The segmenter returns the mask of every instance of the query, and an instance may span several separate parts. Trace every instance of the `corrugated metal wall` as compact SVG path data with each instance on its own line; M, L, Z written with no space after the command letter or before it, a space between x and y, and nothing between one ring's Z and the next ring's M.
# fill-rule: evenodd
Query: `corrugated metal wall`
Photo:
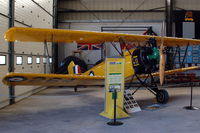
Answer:
M94 10L108 10L106 9L112 10L116 10L121 8L129 10L135 9L137 8L139 4L143 3L143 1L144 1L144 5L139 8L140 9L152 8L159 7L163 6L165 2L164 0L81 0L82 1L76 0L65 0L60 2L62 2L63 3L59 4L59 8L65 8L74 9L85 10L85 6L84 8L83 4L87 6L89 9Z
M46 28L52 28L53 16L53 0L15 0L15 21L14 25L20 27L25 27ZM52 57L52 47L51 43L48 44L49 54L50 54L48 58L44 48L44 44L42 43L31 43L27 42L25 43L19 42L15 42L14 49L15 47L15 53L14 64L15 72L19 72L38 73L50 72L49 63L48 59ZM0 40L1 44L0 45L0 55L6 55L8 61L8 42L5 42L3 36L4 32L9 28L8 23L9 21L7 15L8 17L9 5L8 7L9 1L10 0L0 0L0 7L3 7L3 10L0 10L1 15L0 16L0 31L1 35ZM23 86L17 86L16 88L15 86L15 91L16 101L17 101L33 93L34 93L37 88L35 86L31 87ZM0 85L0 107L7 105L9 100L9 91L8 87L3 85L0 80L1 87ZM2 78L8 71L8 63L5 65L0 65L0 72ZM16 58L18 57L22 57L22 64L17 65L17 61ZM28 57L32 57L32 63L28 65ZM47 59L47 63L43 63L43 58ZM39 62L41 63L36 63L36 58L41 61Z
M60 1L58 7L61 9L76 10L80 11L93 10L121 10L121 12L116 13L106 12L92 12L94 13L72 12L64 13L60 14L59 20L61 21L78 20L99 20L97 19L104 20L125 20L123 19L132 20L149 20L147 21L156 20L164 20L165 17L163 12L148 12L150 13L145 12L137 13L138 12L127 13L122 11L130 10L142 10L159 9L164 10L165 4L165 0L79 0L66 0L64 1ZM189 0L191 1L185 0L174 0L174 5L175 9L195 10L199 10L199 6L200 2L199 0Z
M177 8L181 8L187 10L199 10L199 6L200 2L199 0L175 0L175 7Z
M115 20L125 20L123 19L132 20L163 20L164 16L162 12L150 13L138 13L134 12L128 13L122 11L131 10L146 10L151 9L164 7L165 5L165 1L159 0L110 0L82 0L80 1L68 0L66 1L60 1L58 9L59 7L60 9L79 10L121 10L121 12L115 13L108 12L88 13L66 13L60 14L60 21L71 20L86 20L95 19L106 20L110 19Z

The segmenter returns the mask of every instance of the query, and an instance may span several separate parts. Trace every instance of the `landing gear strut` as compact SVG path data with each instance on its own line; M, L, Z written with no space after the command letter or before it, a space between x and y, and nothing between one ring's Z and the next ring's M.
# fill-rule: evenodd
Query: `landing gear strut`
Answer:
M74 92L77 92L78 90L78 86L75 86L74 88Z
M147 74L149 75L143 80L141 80L139 76L137 74L133 75L136 77L139 82L140 82L141 86L140 86L131 94L133 95L142 87L143 87L150 91L150 92L156 96L156 99L158 103L165 104L168 102L169 96L167 91L162 89L160 90L159 90L155 81L152 75L151 74ZM147 81L148 78L151 78L151 84L148 84ZM128 88L132 86L130 85L129 85Z

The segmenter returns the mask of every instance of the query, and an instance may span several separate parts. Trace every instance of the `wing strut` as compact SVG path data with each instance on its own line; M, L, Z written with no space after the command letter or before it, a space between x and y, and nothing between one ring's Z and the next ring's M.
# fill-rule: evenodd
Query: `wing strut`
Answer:
M48 58L47 59L46 63L48 63L50 70L51 74L53 72L52 69L52 68L50 64L49 59L50 55L49 57L49 52L46 40L44 43L44 56ZM45 70L44 68L46 74L46 65L44 66L45 68Z
M121 53L117 48L116 46L112 41L111 44L120 55L123 56L123 51L121 49ZM121 46L121 45L120 44L120 46Z
M189 43L188 44L186 48L184 56L182 61L180 65L181 68L183 68L184 62L188 51Z
M120 45L120 47L123 55L123 52L124 46L128 51L131 56L131 51L130 53L128 46L127 48L127 44L125 40L126 39L121 38L119 39Z
M152 74L151 73L147 75L143 81L138 74L133 75L131 82L128 83L128 86L126 86L127 88L125 89L129 89L131 87L135 87L134 83L132 82L135 76L136 78L139 82L140 86L136 87L138 88L131 94L133 95L140 89L143 87L148 90L153 94L155 95L158 103L162 103L164 104L168 102L169 96L167 91L162 89L158 89L157 83L156 82ZM148 84L148 79L151 79L151 82L149 83Z

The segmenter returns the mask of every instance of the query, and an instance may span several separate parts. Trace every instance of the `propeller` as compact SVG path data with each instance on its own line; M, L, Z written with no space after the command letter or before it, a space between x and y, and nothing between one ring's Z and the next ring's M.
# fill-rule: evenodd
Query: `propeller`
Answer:
M165 70L166 56L164 52L164 31L165 33L164 28L164 23L163 21L161 33L161 37L160 52L160 56L159 67L159 71L160 85L163 85L164 81L164 77L165 75L164 74Z

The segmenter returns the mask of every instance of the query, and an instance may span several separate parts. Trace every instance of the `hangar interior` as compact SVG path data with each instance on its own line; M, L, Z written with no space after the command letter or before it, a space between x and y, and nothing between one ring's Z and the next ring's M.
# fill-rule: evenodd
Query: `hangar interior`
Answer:
M11 124L20 132L95 132L103 132L102 128L109 132L123 132L128 129L138 132L160 132L166 129L164 132L199 132L198 124L200 124L199 118L195 117L199 115L199 111L189 112L182 109L182 106L189 104L190 88L189 84L179 85L177 87L176 83L191 82L188 80L177 80L173 81L174 88L168 88L168 84L162 88L167 88L172 98L167 105L162 106L162 109L150 112L144 111L135 114L129 119L124 120L125 126L118 130L113 128L111 129L105 124L108 120L98 116L104 107L104 87L86 88L80 88L80 92L74 92L73 88L67 87L53 87L31 86L7 86L2 83L3 76L10 72L27 73L56 73L65 58L74 55L84 60L88 68L92 67L97 62L103 59L105 55L108 56L118 55L115 49L106 43L106 54L102 52L101 47L94 46L94 44L60 43L50 42L46 43L24 42L7 42L4 38L4 34L10 27L21 27L59 29L82 30L104 32L124 33L133 34L144 34L150 27L155 34L162 36L162 25L165 21L165 35L171 37L179 37L196 39L200 39L200 11L199 7L200 1L196 0L136 0L0 0L0 75L0 119L0 129L4 132L16 132L7 125ZM171 48L172 51L179 51L179 55L174 53L166 56L170 57L174 55L173 60L167 59L167 67L172 68L183 66L200 66L200 45L176 48L176 47ZM134 97L143 108L155 102L152 96L144 90L142 90ZM199 81L195 81L193 104L200 106L199 102L200 98L199 87ZM194 70L186 73L180 73L183 75L195 74L196 79L200 80L200 70ZM38 123L41 124L37 130L33 125ZM171 120L181 124L170 125ZM148 119L156 122L153 125ZM19 126L25 126L22 131ZM44 117L50 117L53 115L52 119ZM19 124L18 128L14 123ZM77 49L82 51L77 53ZM149 125L145 129L144 125ZM152 131L152 127L157 129ZM170 76L167 80L171 81ZM28 118L29 122L24 119ZM186 14L190 14L188 18ZM185 20L189 18L193 20Z

